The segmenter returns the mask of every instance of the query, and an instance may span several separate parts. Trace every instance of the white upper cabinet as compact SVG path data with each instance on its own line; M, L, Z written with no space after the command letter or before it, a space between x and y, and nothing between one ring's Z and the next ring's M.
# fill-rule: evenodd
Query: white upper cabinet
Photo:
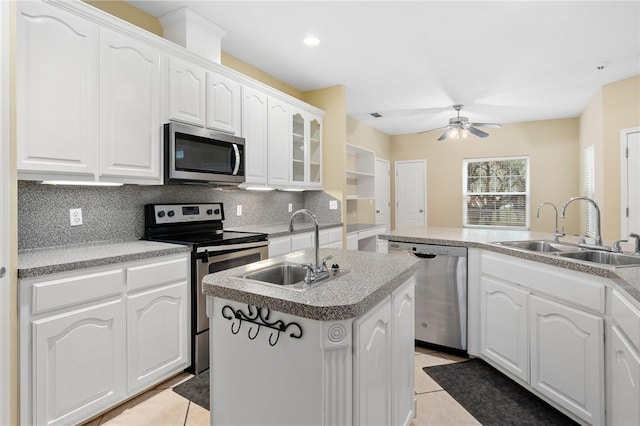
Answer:
M213 72L207 72L206 107L206 127L235 135L239 135L241 130L240 122L241 116L241 97L240 93L241 87L239 83L229 78Z
M98 29L95 25L67 12L46 4L19 1L17 19L17 121L18 153L17 166L20 178L29 178L29 174L41 172L52 173L71 173L85 175L92 179L96 168L96 149L97 125Z
M308 189L321 189L321 160L322 156L321 139L321 135L322 119L299 108L292 108L291 119L291 152L290 185L293 187L302 187Z
M203 127L205 126L205 102L206 72L204 68L174 57L169 58L169 75L168 82L169 86L168 111L170 119Z
M262 185L267 184L267 95L259 91L249 87L244 86L242 89L242 135L245 139L245 183Z
M160 108L161 86L161 56L158 50L144 43L110 30L101 29L100 58L101 82L100 86L101 128L101 176L122 178L128 182L160 181L162 175L160 166L161 124Z
M290 133L289 129L291 120L290 113L290 107L287 103L272 97L268 97L268 134L267 138L268 142L268 184L273 186L288 187L290 179L290 167L289 163L290 153Z

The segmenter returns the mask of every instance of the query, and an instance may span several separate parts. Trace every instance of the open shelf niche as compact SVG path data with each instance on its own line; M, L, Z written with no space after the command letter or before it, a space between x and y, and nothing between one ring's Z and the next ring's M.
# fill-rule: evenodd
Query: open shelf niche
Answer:
M346 168L347 190L347 200L375 199L375 152L358 146L346 143Z

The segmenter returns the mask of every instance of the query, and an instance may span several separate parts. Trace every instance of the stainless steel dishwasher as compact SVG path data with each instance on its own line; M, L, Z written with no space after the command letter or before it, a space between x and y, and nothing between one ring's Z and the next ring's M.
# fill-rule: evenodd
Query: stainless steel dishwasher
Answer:
M389 241L389 253L404 254L421 258L420 266L416 274L415 305L415 337L417 341L466 352L467 346L467 248L459 247Z

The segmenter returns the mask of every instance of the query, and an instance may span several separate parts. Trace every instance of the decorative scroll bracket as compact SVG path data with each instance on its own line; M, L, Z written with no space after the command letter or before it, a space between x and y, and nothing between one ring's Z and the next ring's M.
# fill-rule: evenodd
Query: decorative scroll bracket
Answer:
M262 327L266 327L272 330L268 340L271 347L275 346L278 342L281 333L286 332L290 328L292 329L289 335L292 338L300 339L303 333L300 325L295 322L286 323L282 320L270 321L271 311L269 308L263 308L251 305L247 305L248 313L246 313L240 309L235 310L230 305L225 305L222 309L221 313L224 318L232 321L231 327L231 331L234 335L239 333L242 326L243 321L251 324L247 333L250 340L256 339Z

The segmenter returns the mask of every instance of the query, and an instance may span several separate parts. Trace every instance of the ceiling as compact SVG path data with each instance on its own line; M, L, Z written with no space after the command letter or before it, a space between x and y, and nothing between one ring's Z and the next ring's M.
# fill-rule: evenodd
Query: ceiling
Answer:
M222 50L303 91L341 84L346 86L346 113L390 135L412 133L443 126L456 114L450 106L459 103L466 105L461 113L474 122L508 123L579 116L587 103L602 85L640 74L640 1L534 1L470 1L409 1L328 1L322 2L127 0L133 5L157 17L185 5L225 29L228 33L222 40ZM314 34L321 40L319 45L310 48L301 42L307 34ZM372 112L381 113L381 118L371 117Z

